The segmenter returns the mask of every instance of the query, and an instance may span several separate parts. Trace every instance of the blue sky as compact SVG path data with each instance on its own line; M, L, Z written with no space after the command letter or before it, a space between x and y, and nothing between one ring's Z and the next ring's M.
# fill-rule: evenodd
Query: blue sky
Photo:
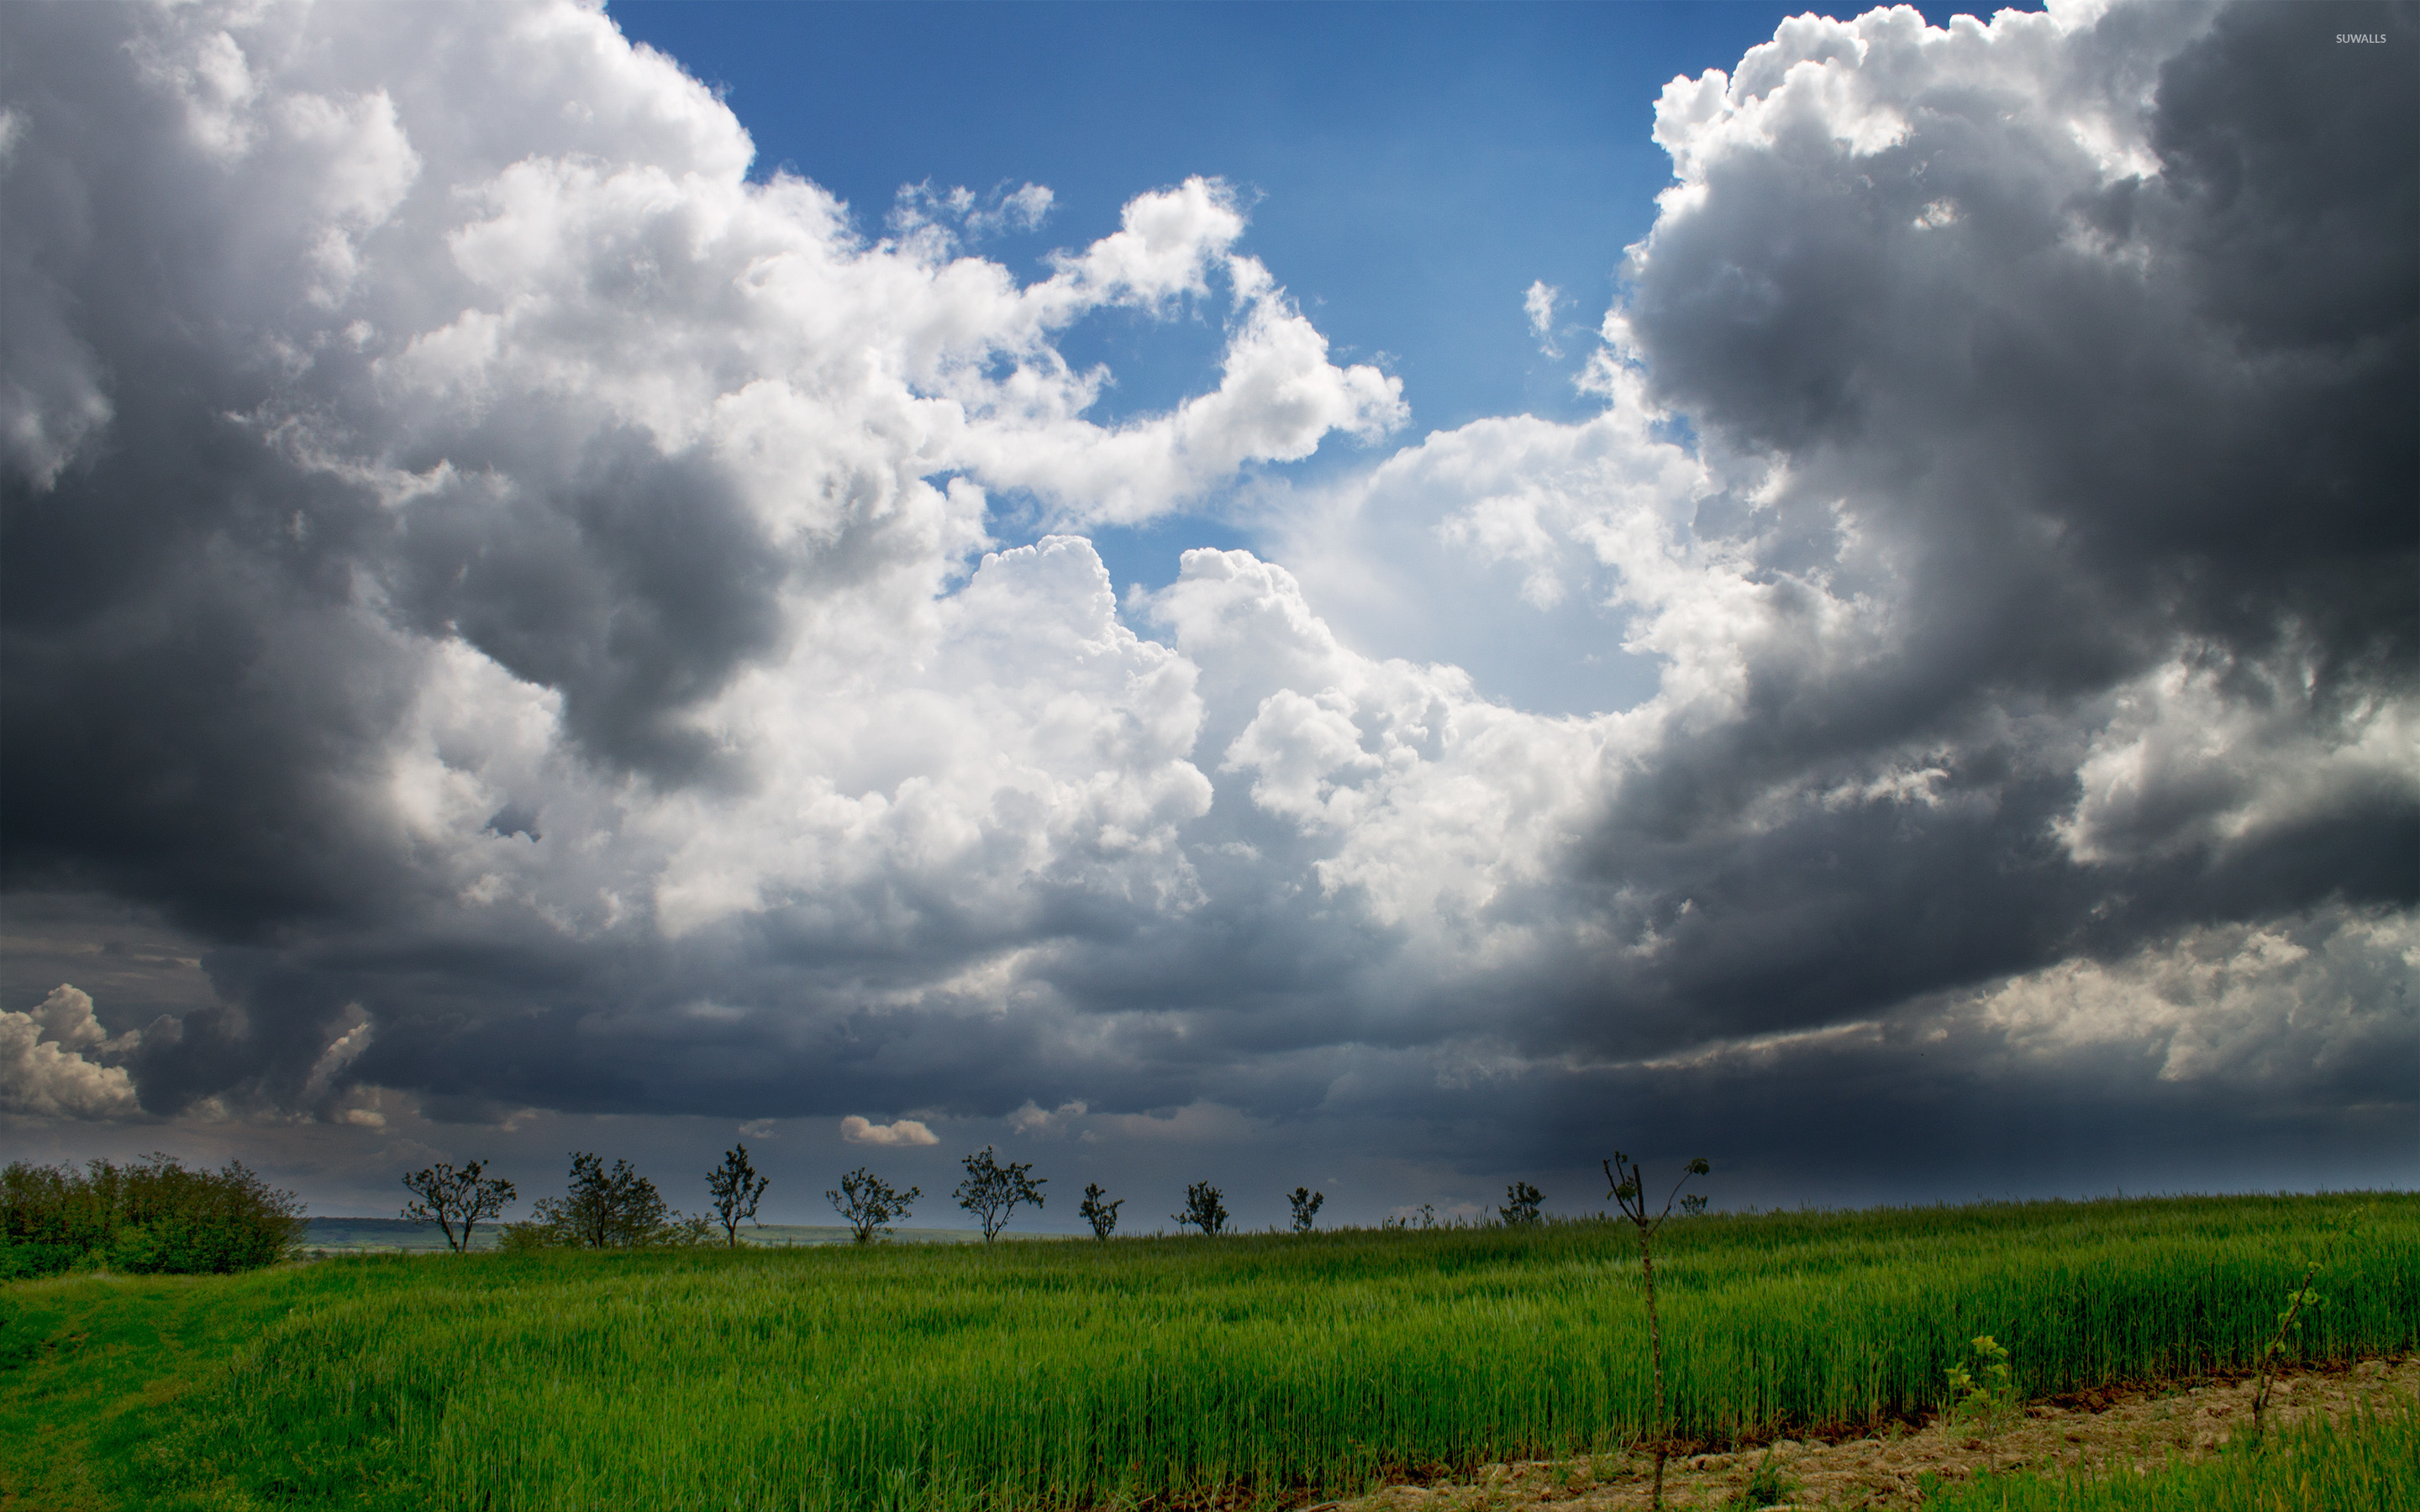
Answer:
M1799 8L1763 3L1481 4L759 4L745 0L638 0L608 7L626 35L667 53L718 90L757 143L756 174L795 171L845 198L867 235L877 235L901 186L1049 187L1055 213L1033 233L1001 235L981 249L1029 278L1044 275L1043 255L1107 234L1132 195L1196 175L1222 177L1247 193L1252 220L1244 246L1263 259L1345 360L1377 363L1404 380L1413 434L1524 411L1566 420L1597 408L1572 384L1613 295L1623 249L1648 232L1672 163L1651 139L1655 98L1670 78L1730 66ZM1108 363L1118 382L1097 409L1105 422L1163 409L1214 380L1224 311L1218 302L1187 322L1104 311L1063 343L1072 362ZM1166 584L1184 548L1266 544L1264 537L1216 509L1093 532L1117 583ZM1558 287L1559 359L1542 353L1522 304L1533 281ZM1342 441L1268 474L1310 477L1368 460L1365 450Z

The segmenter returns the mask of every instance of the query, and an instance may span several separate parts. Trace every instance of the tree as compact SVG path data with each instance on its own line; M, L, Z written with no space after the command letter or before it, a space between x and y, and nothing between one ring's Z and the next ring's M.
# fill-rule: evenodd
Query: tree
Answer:
M514 1185L508 1179L483 1177L485 1162L473 1161L458 1169L443 1162L404 1176L401 1181L416 1198L401 1211L405 1220L438 1224L452 1252L461 1253L470 1250L473 1227L479 1220L500 1216L504 1206L518 1199Z
M953 1192L958 1206L978 1217L986 1244L993 1241L1015 1209L1020 1202L1041 1208L1046 1200L1039 1188L1047 1181L1030 1179L1031 1163L997 1163L992 1147L987 1145L982 1151L965 1156L962 1161L968 1176Z
M1304 1186L1298 1186L1289 1196L1292 1211L1293 1230L1297 1233L1308 1232L1314 1227L1316 1214L1324 1201L1324 1193L1317 1193Z
M839 1191L827 1190L826 1196L852 1228L856 1243L870 1243L876 1232L888 1233L891 1221L909 1215L910 1204L922 1195L914 1185L902 1192L896 1191L862 1166L843 1176Z
M707 1175L709 1192L717 1219L725 1229L729 1247L737 1247L737 1228L741 1220L755 1221L759 1201L770 1180L755 1172L742 1143L724 1156L721 1165Z
M1539 1189L1526 1182L1516 1181L1507 1187L1507 1203L1497 1209L1504 1226L1510 1227L1537 1225L1543 1222L1540 1207L1544 1196Z
M1097 1183L1088 1183L1078 1213L1090 1225L1096 1240L1106 1242L1115 1227L1124 1199L1118 1199L1105 1203L1101 1200L1107 1194Z
M603 1249L663 1245L690 1245L706 1242L712 1223L703 1216L688 1217L668 1208L650 1180L639 1175L626 1160L617 1160L609 1173L597 1154L574 1151L568 1191L562 1198L540 1198L534 1206L532 1221L504 1226L504 1247L511 1251L565 1247Z
M1651 1243L1652 1236L1669 1215L1682 1188L1691 1177L1709 1174L1710 1163L1702 1157L1691 1160L1660 1212L1649 1218L1646 1189L1640 1168L1618 1149L1610 1160L1603 1163L1614 1196L1638 1232L1650 1329L1656 1426L1656 1457L1652 1504L1660 1509L1663 1504L1663 1478L1670 1445L1666 1421L1666 1402L1661 1365L1660 1326L1657 1316ZM1702 1200L1692 1211L1702 1210Z
M1171 1215L1173 1220L1184 1226L1199 1227L1205 1237L1214 1236L1221 1231L1229 1215L1221 1201L1221 1190L1204 1181L1190 1184L1187 1190L1186 1211Z

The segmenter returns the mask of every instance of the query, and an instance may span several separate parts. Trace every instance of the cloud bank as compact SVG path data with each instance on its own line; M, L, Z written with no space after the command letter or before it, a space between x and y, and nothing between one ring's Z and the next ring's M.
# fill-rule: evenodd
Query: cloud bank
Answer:
M2118 1141L2164 1129L2335 1154L2420 1133L2415 748L2420 189L2409 9L2072 5L1931 29L1912 9L1792 21L1732 69L1670 84L1655 118L1676 173L1584 376L1602 411L1575 424L1514 415L1426 436L1289 500L1263 552L1190 550L1173 585L1121 606L1083 530L1167 515L1335 442L1376 443L1409 420L1399 380L1330 359L1326 339L1249 253L1243 199L1206 177L1137 193L1117 228L1025 282L970 249L994 228L1040 224L1049 192L911 189L877 237L809 179L750 180L751 141L715 95L578 4L11 8L0 61L8 324L0 363L0 772L8 887L142 904L203 944L212 1003L112 1038L75 988L0 1019L6 1109L41 1119L217 1115L379 1129L397 1096L431 1122L492 1126L515 1111L839 1119L852 1143L926 1145L934 1123L1040 1117L1114 1140L1165 1128L1297 1128L1472 1177L1592 1161L1594 1143L1643 1127L1809 1171L1955 1106L2024 1141L2048 1121ZM1405 609L1515 637L1590 638L1652 676L1625 705L1546 714L1489 698L1453 659L1375 655L1357 634ZM1067 333L1108 310L1221 319L1219 370L1172 409L1109 426L1087 417L1112 376L1063 356ZM1547 340L1557 291L1526 304Z

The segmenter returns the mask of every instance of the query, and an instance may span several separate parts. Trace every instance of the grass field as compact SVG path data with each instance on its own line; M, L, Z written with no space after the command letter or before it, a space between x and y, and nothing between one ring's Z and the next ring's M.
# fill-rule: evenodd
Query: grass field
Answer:
M1363 1489L1380 1478L1609 1447L1647 1429L1650 1395L1635 1245L1608 1225L984 1246L904 1245L605 1255L367 1257L222 1280L23 1282L8 1288L9 1368L0 1400L12 1481L41 1505L547 1508L1071 1506L1240 1495L1280 1502ZM2129 1201L1711 1217L1670 1226L1658 1257L1669 1381L1681 1432L1713 1443L1916 1414L1940 1404L1947 1366L1985 1332L2009 1345L2025 1395L2246 1367L2308 1257L2352 1220L2292 1355L2322 1360L2420 1346L2420 1197L2385 1196Z

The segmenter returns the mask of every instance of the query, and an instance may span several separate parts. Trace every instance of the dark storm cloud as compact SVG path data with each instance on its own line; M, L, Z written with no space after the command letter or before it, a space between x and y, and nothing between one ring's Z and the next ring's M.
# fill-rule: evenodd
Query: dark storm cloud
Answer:
M2160 172L2105 181L2086 143L1964 79L1902 96L1903 138L1868 154L1805 119L1786 122L1773 149L1715 158L1699 199L1668 211L1642 255L1624 313L1653 390L1717 445L1785 461L1790 482L1752 522L1773 531L1769 571L1792 572L1796 539L1831 535L1840 580L1893 599L1891 635L1877 652L1816 671L1792 656L1749 666L1743 718L1666 748L1624 785L1590 865L1607 887L1651 890L1671 947L1652 972L1601 974L1611 1000L1640 992L1717 1033L1807 1025L2083 952L2111 957L2198 922L2273 917L2330 900L2408 907L2420 898L2420 800L2399 777L2372 774L2249 834L2212 835L2211 817L2245 807L2264 779L2260 752L2176 777L2102 827L2101 857L2077 856L2058 827L2085 796L2077 758L2102 700L2165 663L2212 682L2211 718L2240 708L2325 748L2360 739L2366 711L2412 691L2420 609L2420 540L2412 514L2420 440L2420 98L2408 88L2420 39L2409 8L2246 6L2225 11L2157 68L2148 131ZM1898 765L1937 770L1925 800L1799 803L1778 819L1745 813L1793 787L1851 791ZM2173 27L2186 13L2117 8L2071 48L2149 74L2137 34ZM2391 49L2339 49L2337 31L2387 32Z
M1599 719L1550 719L1483 702L1456 669L1384 661L1342 645L1291 576L1245 553L1201 553L1125 626L1090 548L1057 538L981 563L987 487L1179 498L1202 458L1300 455L1302 425L1370 430L1392 396L1224 259L1242 224L1226 191L1198 181L1138 200L1127 226L1026 290L992 265L859 238L809 184L746 185L747 143L720 102L582 11L276 11L12 7L5 15L8 491L0 499L0 822L12 936L0 1113L140 1105L150 1116L311 1121L332 1139L500 1140L532 1117L899 1118L1145 1150L1219 1147L1275 1184L1315 1149L1466 1195L1538 1169L1575 1195L1597 1155L1651 1129L1750 1172L1775 1198L1952 1185L2001 1144L2065 1140L2049 1164L2088 1173L2091 1142L2329 1158L2415 1129L2410 964L2420 803L2412 772L2420 305L2412 9L2120 7L2078 31L2023 15L1924 39L1911 13L1792 23L1726 82L1674 86L1663 129L1683 181L1629 275L1602 424L1481 423L1387 462L1476 520L1453 551L1544 551L1532 496L1628 579L1636 657L1665 666L1655 699ZM1109 436L1075 422L1090 393L1047 341L1077 307L1158 306L1226 265L1238 306L1219 402ZM104 912L140 907L208 991L70 977ZM1973 1141L1901 1151L1869 1187L1838 1175L1839 1153L1949 1122ZM47 1039L58 980L92 990L108 1048ZM2258 1134L2202 1137L2236 1109Z

